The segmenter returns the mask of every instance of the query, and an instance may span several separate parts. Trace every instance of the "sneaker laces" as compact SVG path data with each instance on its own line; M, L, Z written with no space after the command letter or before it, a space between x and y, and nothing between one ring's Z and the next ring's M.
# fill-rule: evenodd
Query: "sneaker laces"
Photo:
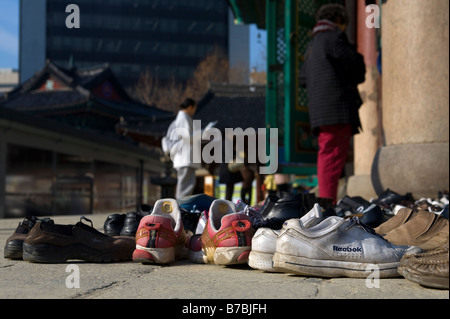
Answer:
M362 222L361 221L358 216L353 216L348 220L349 224L346 228L346 230L350 229L352 227L356 226L361 228L367 232L371 234L381 238L386 241L387 241L385 238L375 232L375 230L371 227Z
M252 223L252 225L257 224L263 221L263 219L260 213L250 205L246 205L242 212L243 213L249 217Z

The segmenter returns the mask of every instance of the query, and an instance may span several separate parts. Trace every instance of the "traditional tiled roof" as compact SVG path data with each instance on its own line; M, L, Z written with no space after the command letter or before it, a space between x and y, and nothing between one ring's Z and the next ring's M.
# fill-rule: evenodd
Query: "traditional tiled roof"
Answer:
M145 105L131 98L122 87L107 64L85 69L72 68L68 69L57 66L48 60L46 64L42 70L7 94L0 98L0 106L28 113L61 121L81 129L88 129L109 130L115 133L115 126L121 119L140 117L138 118L154 119L158 117L170 115L171 113L154 107Z
M208 92L199 104L198 109L193 119L198 119L202 121L202 127L206 126L209 122L217 121L215 127L222 131L226 128L241 128L244 130L247 128L265 128L265 86L245 85L212 84Z
M202 128L210 122L218 121L215 127L222 131L226 128L235 128L239 127L244 130L250 127L257 129L265 127L265 86L234 85L226 84L212 84L209 90L205 95L198 103L198 108L193 120L201 120ZM164 117L141 119L143 118L130 118L123 121L116 126L117 130L123 134L131 136L142 141L146 139L150 136L156 139L164 137L170 124L175 118L177 114L171 114Z

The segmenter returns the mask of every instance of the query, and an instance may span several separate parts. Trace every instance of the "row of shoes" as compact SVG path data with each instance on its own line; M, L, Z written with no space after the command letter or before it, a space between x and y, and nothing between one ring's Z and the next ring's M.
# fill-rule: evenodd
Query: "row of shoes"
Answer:
M399 210L406 207L416 210L425 210L439 214L448 219L448 215L449 195L448 191L439 191L437 199L426 198L414 199L410 192L403 195L401 195L392 190L387 189L376 198L373 198L369 201L359 196L350 197L345 195L333 208L336 215L344 217L358 216L363 223L373 228L375 228L397 214Z
M73 225L66 225L56 224L53 219L47 218L41 219L34 216L25 218L19 224L14 233L6 240L6 244L4 250L4 257L10 259L21 259L25 261L43 263L59 263L74 259L92 262L115 262L131 260L131 255L135 247L135 242L134 237L128 236L110 236L103 233L94 228L92 221L84 216L81 217L79 222Z
M449 228L446 217L424 210L414 211L408 208L401 209L394 217L374 229L367 226L355 216L348 218L336 216L324 217L320 206L316 205L309 213L298 219L288 219L280 230L262 227L257 230L252 240L252 250L249 257L249 267L269 272L288 272L308 276L331 277L366 277L374 264L379 271L380 278L401 276L429 287L449 289L448 256Z
M448 289L448 204L440 211L428 210L418 205L412 208L402 206L393 215L382 213L386 219L373 228L362 222L364 215L339 213L339 207L323 208L320 204L320 200L309 194L287 194L283 198L269 197L260 205L252 207L239 202L235 203L199 194L178 201L170 198L158 200L151 211L110 215L104 223L104 234L94 229L91 221L83 216L76 225L56 225L51 219L25 218L7 241L5 248L5 258L20 259L33 262L54 263L74 259L96 262L106 262L131 260L145 264L169 264L178 259L189 259L196 263L208 263L220 265L247 264L252 268L270 272L282 272L321 277L367 277L376 265L380 278L401 276L425 286ZM368 207L379 204L370 203L362 212L367 211Z
M251 217L247 210L238 210L236 205L229 201L217 199L213 200L209 209L202 214L195 234L189 238L183 230L180 211L174 199L164 199L157 202L152 214L143 218L136 235L136 247L132 260L146 264L160 263L167 264L179 259L189 258L192 262L228 265L248 263L252 268L270 272L285 272L308 276L331 277L366 277L377 266L379 278L396 277L400 274L400 264L404 272L405 259L416 266L435 250L442 251L448 241L448 219L433 212L422 210L415 213L412 209L404 208L395 217L374 229L361 222L357 216L346 218L330 214L316 203L308 213L304 214L297 210L297 217L285 219L281 227L258 227L255 231L254 222L259 220L259 225L271 226L279 226L280 215L288 215L286 211L263 211L259 218ZM428 277L440 283L428 285L437 288L448 288L448 258L446 266L444 257L442 266L429 269ZM396 245L385 238L397 233L405 235L397 235ZM432 253L433 258L438 258L438 254ZM429 223L422 222L425 217ZM421 284L427 285L422 279Z

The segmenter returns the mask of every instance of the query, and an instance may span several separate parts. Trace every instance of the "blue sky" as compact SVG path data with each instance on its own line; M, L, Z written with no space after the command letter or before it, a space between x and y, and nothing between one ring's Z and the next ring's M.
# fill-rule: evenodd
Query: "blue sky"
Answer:
M18 69L18 65L19 25L19 0L0 0L0 68L9 68Z
M19 56L18 52L19 42L19 0L0 0L0 68L9 68L18 69L18 64ZM251 35L250 63L250 67L255 67L259 71L265 70L265 52L266 34L264 30L257 30L255 26L252 26ZM257 36L259 32L259 38Z

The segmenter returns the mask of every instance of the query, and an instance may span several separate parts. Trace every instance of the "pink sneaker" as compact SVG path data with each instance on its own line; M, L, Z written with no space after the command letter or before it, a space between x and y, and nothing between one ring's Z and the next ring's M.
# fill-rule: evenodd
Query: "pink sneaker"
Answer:
M218 199L211 204L208 221L201 236L202 247L203 253L207 262L219 265L226 265L247 263L249 254L251 250L251 241L254 231L252 227L250 219L246 214L236 212L235 206L231 201Z
M148 264L158 263L159 264L166 264L174 262L177 259L183 259L188 257L188 248L189 238L186 234L182 223L181 214L176 199L160 199L155 203L154 208L151 214L143 217L140 222L136 235L136 248L133 253L133 261Z

